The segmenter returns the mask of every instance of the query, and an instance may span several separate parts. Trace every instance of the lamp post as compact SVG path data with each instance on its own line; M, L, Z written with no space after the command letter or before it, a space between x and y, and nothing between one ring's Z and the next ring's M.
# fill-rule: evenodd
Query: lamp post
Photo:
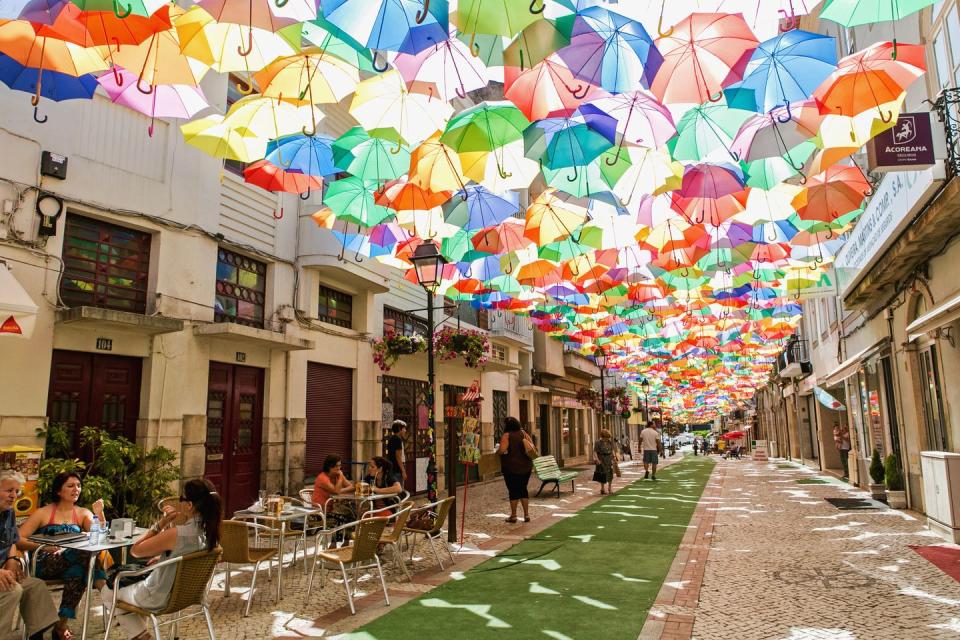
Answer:
M605 427L606 401L605 394L605 372L607 360L607 356L602 348L598 346L595 350L593 356L595 362L600 369L601 402L600 425L601 429Z
M435 449L435 371L433 338L434 326L434 297L442 279L443 266L447 262L433 241L425 241L416 248L410 259L414 266L418 283L423 287L427 294L427 322L430 334L427 338L428 380L427 406L428 410L428 426ZM446 437L446 483L449 496L456 496L456 447L454 443L456 436L456 430L451 420ZM447 520L448 530L448 542L457 542L456 523L456 501L451 506ZM427 480L430 485L431 500L436 500L436 464L435 455L428 473L432 473L432 481Z
M644 378L640 383L640 386L644 395L644 422L649 422L649 408L648 404L649 394L649 389L650 385L648 379Z

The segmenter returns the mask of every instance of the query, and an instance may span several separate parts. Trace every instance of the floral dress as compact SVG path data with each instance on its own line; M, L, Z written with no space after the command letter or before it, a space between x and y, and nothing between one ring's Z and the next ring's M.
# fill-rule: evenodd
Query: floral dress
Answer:
M600 461L599 466L603 473L605 478L601 483L608 484L613 481L614 473L613 469L615 445L612 439L603 438L596 441L594 448L594 452L598 460Z
M76 618L76 609L86 589L86 578L91 552L65 548L60 554L57 547L47 546L37 550L37 577L44 580L63 580L63 592L58 614L62 618ZM55 523L56 509L52 511L49 523L37 529L36 535L54 535L64 533L83 533L76 507L73 511L73 522L60 524ZM105 574L99 566L95 569L94 580L105 580Z

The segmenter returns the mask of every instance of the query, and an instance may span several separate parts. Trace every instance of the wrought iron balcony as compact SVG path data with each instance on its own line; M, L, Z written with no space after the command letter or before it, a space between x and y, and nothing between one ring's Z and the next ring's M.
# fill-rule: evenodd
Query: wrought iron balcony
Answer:
M783 352L777 357L777 372L780 378L797 378L809 375L812 371L812 367L809 360L808 349L806 340L796 340L788 343Z
M947 149L946 170L949 179L960 175L960 88L948 88L943 90L935 102L934 106L939 120L944 125Z
M510 312L490 311L487 317L487 325L491 338L499 338L513 342L519 346L532 347L533 341L533 324L529 318L516 315Z

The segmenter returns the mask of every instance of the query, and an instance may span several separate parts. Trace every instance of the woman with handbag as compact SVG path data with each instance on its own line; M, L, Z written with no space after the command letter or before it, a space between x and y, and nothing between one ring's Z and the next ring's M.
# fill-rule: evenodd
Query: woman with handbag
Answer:
M501 470L509 495L511 513L506 522L511 523L517 523L517 511L518 503L522 505L524 515L523 522L530 522L529 507L528 485L533 467L532 459L537 457L536 449L529 434L522 430L520 422L515 417L506 417L504 424L504 432L496 452L501 455Z
M601 495L608 493L612 493L612 482L614 474L614 467L616 463L615 455L616 447L610 431L604 428L600 430L599 437L594 446L594 461L596 465L594 476L594 480L600 483ZM606 490L603 488L606 484Z

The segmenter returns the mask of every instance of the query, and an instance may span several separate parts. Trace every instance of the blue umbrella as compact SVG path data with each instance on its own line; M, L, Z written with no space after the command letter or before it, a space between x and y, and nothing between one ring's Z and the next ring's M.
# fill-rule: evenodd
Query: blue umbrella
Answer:
M540 160L543 166L549 169L557 169L567 167L583 167L597 158L605 151L613 147L617 136L616 130L617 120L593 105L584 104L571 117L547 118L533 123L524 132L524 148L526 157ZM566 178L572 182L578 178L575 171L573 176Z
M330 175L343 171L334 164L332 148L333 139L320 135L310 137L299 134L271 140L268 144L265 158L273 164L280 167L286 171L295 171L308 175L318 177Z
M88 74L77 77L64 73L24 66L9 56L0 53L0 81L12 89L32 94L36 94L38 79L40 80L40 96L55 101L61 101L75 99L91 99L98 85L96 77Z
M492 192L485 187L478 185L471 185L460 191L447 203L443 207L444 216L446 222L468 230L474 230L496 225L518 212L518 207L512 202Z
M654 45L653 41L640 23L608 9L596 6L580 10L575 17L569 45L559 50L558 54L576 77L613 93L622 93L635 90L640 86L649 88L650 84L663 62L663 57Z
M377 51L393 51L416 54L448 38L448 0L324 0L322 4L323 17L328 21L365 46ZM385 60L380 66L375 58L373 67L381 72L387 68Z
M807 99L812 93L837 67L836 43L834 37L792 29L758 45L747 64L741 81L724 89L729 107L765 113L783 105L787 105L787 117L784 122L790 119L790 103Z

